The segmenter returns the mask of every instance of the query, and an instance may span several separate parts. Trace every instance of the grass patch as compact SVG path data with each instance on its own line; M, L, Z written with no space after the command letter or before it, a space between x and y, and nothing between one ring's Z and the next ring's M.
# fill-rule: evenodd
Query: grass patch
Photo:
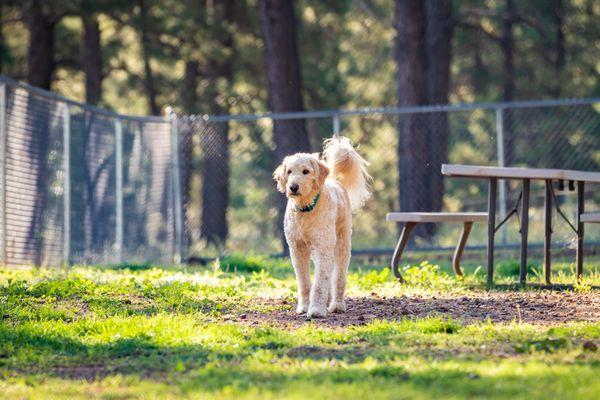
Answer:
M427 311L418 317L380 318L333 328L322 322L287 325L273 319L251 324L246 315L294 315L295 280L288 261L231 256L205 267L141 266L74 267L68 270L36 269L0 272L0 392L3 398L266 398L442 398L455 399L473 397L498 398L596 398L600 392L600 351L600 324L596 322L558 322L550 326L513 322L499 323L483 320L473 323ZM352 267L347 288L352 297L384 302L390 299L484 296L480 290L484 277L472 273L460 280L449 274L446 269L426 262L404 268L405 286L394 281L388 268ZM595 295L596 272L588 272L588 289L579 296Z

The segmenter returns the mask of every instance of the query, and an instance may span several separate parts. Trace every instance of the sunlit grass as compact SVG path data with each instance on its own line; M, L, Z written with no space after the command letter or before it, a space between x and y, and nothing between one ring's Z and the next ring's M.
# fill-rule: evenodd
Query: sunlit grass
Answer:
M490 321L469 324L443 316L374 321L360 325L330 328L312 322L295 327L266 322L255 325L229 321L228 316L275 307L292 312L291 305L264 305L257 298L284 298L293 304L295 281L287 260L268 260L258 257L231 257L203 267L128 265L97 267L76 266L69 269L32 269L0 271L0 392L7 398L253 398L457 398L474 397L499 398L595 398L600 392L600 359L597 347L600 343L600 323L558 323L552 326L517 323L495 324ZM473 265L466 265L467 277L458 279L451 275L446 264L440 267L425 262L403 268L406 284L396 282L386 267L353 266L348 280L350 296L428 296L453 293L475 295L482 289L485 276ZM597 267L589 266L586 287L572 290L591 291L599 283ZM498 266L498 280L512 280L514 265ZM557 278L569 279L570 265L556 266Z

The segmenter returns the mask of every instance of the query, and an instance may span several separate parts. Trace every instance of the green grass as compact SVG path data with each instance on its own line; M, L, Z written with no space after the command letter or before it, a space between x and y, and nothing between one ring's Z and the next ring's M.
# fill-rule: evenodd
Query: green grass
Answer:
M287 261L235 256L206 267L155 267L147 264L63 269L3 270L0 275L0 392L3 398L236 398L366 398L370 399L435 398L597 398L600 394L600 352L594 347L600 344L600 323L560 323L550 326L517 323L495 324L489 321L471 324L438 316L396 320L378 320L362 325L330 328L318 322L287 326L275 320L252 325L237 317L246 313L277 310L292 313L296 283ZM395 283L388 269L380 267L354 267L348 279L350 297L362 297L374 292L384 296L423 296L439 294L475 294L482 288L484 277L473 265L465 267L471 274L460 280L448 274L448 268L425 263L403 269L408 285ZM584 282L573 290L589 291L600 282L597 265L591 264ZM556 280L572 284L571 264L557 264ZM509 282L514 279L514 266L498 267L499 281ZM284 299L281 304L260 302L258 298Z

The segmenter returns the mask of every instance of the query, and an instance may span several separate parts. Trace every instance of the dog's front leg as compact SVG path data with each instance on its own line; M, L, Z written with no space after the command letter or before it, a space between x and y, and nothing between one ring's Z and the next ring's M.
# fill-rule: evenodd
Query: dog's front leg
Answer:
M310 253L307 244L294 243L289 245L290 254L296 277L298 286L298 303L296 312L299 314L303 314L307 312L309 304L310 284Z
M327 304L331 282L331 276L334 264L333 246L322 246L326 248L317 249L314 257L315 265L315 280L310 292L310 303L307 315L308 318L317 318L324 317L327 312Z

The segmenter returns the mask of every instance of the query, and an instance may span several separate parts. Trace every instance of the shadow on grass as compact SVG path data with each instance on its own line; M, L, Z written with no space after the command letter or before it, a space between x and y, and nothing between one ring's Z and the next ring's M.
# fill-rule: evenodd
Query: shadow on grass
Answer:
M389 390L390 394L402 386L428 397L443 396L450 392L467 396L484 395L491 397L520 397L531 391L541 395L540 388L554 386L554 395L565 394L576 385L576 380L591 380L595 372L591 369L578 369L579 365L571 365L572 376L564 376L564 372L551 371L543 368L525 373L517 370L487 375L477 373L477 361L463 364L450 360L452 365L446 367L443 360L430 360L417 370L411 370L408 363L388 362L388 358L364 364L369 354L350 347L345 351L332 353L317 347L282 349L262 360L254 351L231 353L211 350L201 345L158 346L147 336L119 339L109 344L87 344L72 338L33 333L5 326L0 328L1 342L12 344L14 354L10 354L4 346L0 353L0 367L13 371L13 376L44 380L47 376L77 381L84 379L91 381L114 375L129 375L167 384L179 393L216 392L232 387L241 392L249 390L270 391L285 393L322 388L332 390L351 385L380 392ZM313 360L309 367L289 367L290 360ZM20 362L14 360L18 355L18 347L29 355ZM346 361L339 364L336 359Z
M103 377L112 374L135 374L147 376L182 370L192 365L196 367L204 365L210 357L216 357L224 360L231 359L234 355L225 353L217 353L199 345L161 346L154 343L151 335L139 335L134 337L118 339L110 343L87 343L65 336L30 332L22 328L13 328L6 326L0 326L0 366L18 371L20 375L33 375L54 376L73 379L83 378L92 379Z

